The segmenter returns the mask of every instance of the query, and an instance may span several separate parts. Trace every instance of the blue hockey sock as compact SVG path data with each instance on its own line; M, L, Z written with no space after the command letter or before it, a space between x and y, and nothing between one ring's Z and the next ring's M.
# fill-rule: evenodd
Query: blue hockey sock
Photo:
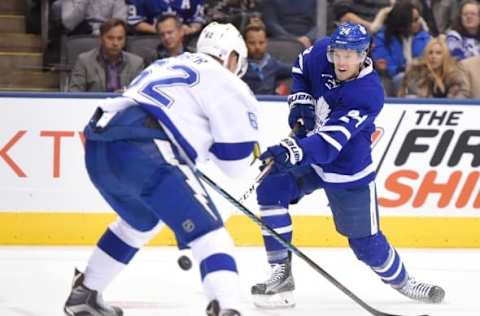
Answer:
M292 224L291 217L286 208L260 206L262 220L285 240L291 243L292 237ZM289 253L288 249L281 245L267 230L262 230L262 233L269 263L271 264L284 262L288 259Z
M368 265L382 280L384 282L393 286L400 286L406 279L408 275L401 259L397 252L388 242L383 234L380 232L374 235L366 237L353 239L349 239L349 243L357 258Z

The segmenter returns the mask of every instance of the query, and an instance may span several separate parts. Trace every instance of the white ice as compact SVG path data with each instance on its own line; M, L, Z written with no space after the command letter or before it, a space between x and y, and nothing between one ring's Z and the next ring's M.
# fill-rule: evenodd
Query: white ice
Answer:
M480 250L457 249L453 250L398 249L411 275L419 279L437 283L446 289L445 303L438 305L429 305L411 301L384 284L346 248L336 249L302 248L307 255L365 302L378 310L398 315L473 316L480 315L480 296L478 292L480 281ZM0 247L0 316L63 316L62 307L68 293L74 266L83 268L92 248L88 247ZM176 261L180 253L175 247L149 247L139 252L132 262L107 290L104 295L106 301L123 307L126 316L202 316L207 302L202 293L197 266L188 271L181 271ZM268 269L263 249L255 247L237 247L238 264L241 277L244 316L276 315L305 316L319 316L372 315L336 288L317 272L299 258L294 257L294 272L297 288L295 294L297 305L294 309L274 310L260 310L254 307L249 296L249 288L254 282L262 280L267 276Z

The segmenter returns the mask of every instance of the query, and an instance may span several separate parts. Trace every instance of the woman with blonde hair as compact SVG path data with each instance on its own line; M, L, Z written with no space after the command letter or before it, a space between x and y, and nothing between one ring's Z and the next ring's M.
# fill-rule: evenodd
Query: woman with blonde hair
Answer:
M437 98L441 97L454 98L466 98L468 95L468 87L466 74L456 60L451 57L444 36L440 36L432 39L427 45L421 58L410 65L407 70L399 91L398 96L403 97L410 97Z

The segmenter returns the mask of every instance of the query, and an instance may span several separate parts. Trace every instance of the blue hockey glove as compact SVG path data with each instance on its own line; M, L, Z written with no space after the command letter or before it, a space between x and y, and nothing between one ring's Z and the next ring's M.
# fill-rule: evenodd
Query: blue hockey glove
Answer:
M275 145L267 148L267 150L260 155L259 159L265 162L272 160L274 161L274 168L280 171L288 169L292 167L298 163L303 159L303 152L302 148L298 144L296 137L289 137L281 141L279 145Z
M302 126L298 128L295 134L296 136L301 138L305 137L308 132L314 129L315 125L315 106L316 102L313 97L307 93L300 92L290 95L288 98L288 102L290 109L288 120L290 127L293 128L298 121L302 121Z

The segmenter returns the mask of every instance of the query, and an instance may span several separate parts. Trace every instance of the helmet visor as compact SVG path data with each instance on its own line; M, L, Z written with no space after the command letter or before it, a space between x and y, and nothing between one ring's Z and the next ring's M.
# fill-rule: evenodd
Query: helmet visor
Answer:
M330 63L339 64L339 63L346 64L358 64L363 63L366 57L366 51L361 52L352 49L336 48L329 46L327 52L327 58Z

